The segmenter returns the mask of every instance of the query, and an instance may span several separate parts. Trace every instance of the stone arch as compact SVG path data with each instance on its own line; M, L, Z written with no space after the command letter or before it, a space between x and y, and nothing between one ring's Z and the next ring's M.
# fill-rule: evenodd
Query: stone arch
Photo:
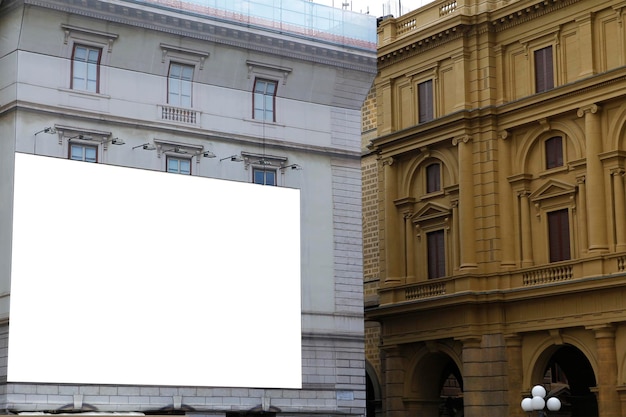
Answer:
M365 361L366 383L366 417L374 417L382 415L382 391L380 382L376 371L369 361Z
M455 398L456 404L448 402L449 398L442 398L442 391L449 376L453 375L460 384L461 393L463 388L462 363L459 353L453 347L440 342L428 342L418 349L408 363L404 384L404 398L410 401L414 405L416 414L426 417L437 417L442 414L442 408L446 407L457 410L455 414L461 415L463 410L462 395ZM443 414L450 415L450 411L448 410Z
M529 392L532 386L538 384L546 385L550 395L556 395L564 405L562 412L572 417L591 417L598 416L598 406L594 390L597 384L597 364L594 357L584 343L573 337L565 335L557 335L558 343L553 340L547 340L537 345L530 362L528 372L524 372L524 386ZM555 379L554 370L559 369L562 374L562 379Z
M521 145L517 155L513 160L521 161L520 166L516 167L519 171L525 173L529 171L529 155L538 142L548 137L558 134L563 134L565 138L569 139L569 143L573 146L575 158L582 158L584 149L584 132L576 124L560 122L550 122L549 127L540 125L533 129L527 132L521 140Z
M609 120L608 133L607 138L613 138L613 143L607 144L611 149L626 150L626 104L622 104L619 109L617 114Z
M423 164L428 161L435 160L439 160L442 165L442 170L446 170L448 176L453 184L458 183L458 170L456 161L452 152L448 150L437 150L439 149L420 153L417 157L411 160L406 171L406 175L403 179L400 190L403 191L405 196L411 196L413 190L418 177L418 174Z

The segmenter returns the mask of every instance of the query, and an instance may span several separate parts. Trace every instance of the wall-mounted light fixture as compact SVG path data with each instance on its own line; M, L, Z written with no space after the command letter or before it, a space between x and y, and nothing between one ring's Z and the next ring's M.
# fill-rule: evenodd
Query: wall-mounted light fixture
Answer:
M233 162L241 162L244 160L238 155L231 155L231 156L220 159L220 162L224 160L229 160Z
M212 151L208 150L207 150L199 153L200 156L200 153L203 157L208 158L216 158L216 156Z
M280 167L281 170L289 169L294 170L302 170L302 166L301 166L298 164L291 164L289 165Z
M104 144L109 143L109 142L114 145L124 145L125 143L125 141L123 139L115 137L115 138L108 139L102 142Z
M141 148L144 150L156 150L156 146L154 144L150 143L143 143L145 144L138 145L133 147L132 149Z
M68 141L70 141L74 139L87 140L93 140L93 137L91 136L80 134L68 138Z
M34 136L35 136L41 133L53 134L57 133L57 130L53 127L47 127L35 133Z

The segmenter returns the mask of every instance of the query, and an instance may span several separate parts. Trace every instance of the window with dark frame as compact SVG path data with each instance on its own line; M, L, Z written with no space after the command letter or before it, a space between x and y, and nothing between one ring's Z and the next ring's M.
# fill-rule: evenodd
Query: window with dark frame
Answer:
M73 49L72 64L71 88L75 90L80 90L97 93L99 92L99 67L102 49L98 48L76 44Z
M253 96L253 118L256 120L275 121L275 100L277 88L277 81L256 78L254 83Z
M546 169L550 169L563 166L564 163L563 158L563 152L562 137L558 136L549 138L545 142L545 151Z
M436 192L441 190L441 175L440 164L436 163L432 163L426 167L426 192L429 193Z
M535 65L535 74L536 92L538 93L550 90L550 89L554 88L554 84L553 61L552 46L548 46L534 51Z
M74 143L70 143L69 150L69 157L71 160L75 160L94 163L97 162L97 147L95 146Z
M418 84L418 123L422 123L427 122L433 120L434 116L433 89L433 80L428 80Z
M187 175L191 175L191 160L184 158L179 158L168 156L166 162L166 168L167 172L180 174Z
M172 62L170 64L168 76L168 104L174 106L191 108L192 104L192 86L194 67L190 65L181 64Z
M445 253L444 230L439 230L426 233L427 239L427 247L428 269L428 278L431 279L445 276Z
M568 209L562 209L547 213L548 224L549 252L549 256L550 262L557 262L571 259L570 248L570 239L569 216Z
M276 170L263 168L253 168L253 183L257 184L266 185L273 185L273 186L277 185L276 180Z

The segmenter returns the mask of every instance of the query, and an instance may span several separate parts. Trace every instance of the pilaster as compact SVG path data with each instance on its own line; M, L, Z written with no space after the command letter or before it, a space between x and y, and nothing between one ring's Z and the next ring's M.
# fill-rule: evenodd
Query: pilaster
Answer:
M477 268L476 260L475 249L476 242L475 235L474 197L473 164L472 137L468 135L464 135L453 139L453 145L458 147L459 173L459 191L460 259L460 270Z

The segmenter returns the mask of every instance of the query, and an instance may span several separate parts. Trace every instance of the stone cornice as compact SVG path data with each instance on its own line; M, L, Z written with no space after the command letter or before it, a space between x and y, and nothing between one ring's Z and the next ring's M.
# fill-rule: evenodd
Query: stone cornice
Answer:
M411 36L401 38L387 46L379 49L378 64L380 69L434 48L468 34L480 34L492 31L502 31L568 6L581 0L542 0L533 2L515 3L486 14L486 21L478 18L470 23L471 16L460 15L456 18L448 20L449 24L445 28L441 28L432 33L425 34L429 29L414 32L413 41L407 42Z
M122 4L105 2L98 0L86 0L81 3L65 0L23 0L24 4L51 9L115 23L178 35L243 49L289 58L370 73L376 73L374 56L367 51L343 45L336 46L319 40L315 40L261 28L253 29L244 25L238 26L236 22L222 21L208 17L191 16L183 13L178 14L156 7L149 7L149 11L131 2Z

